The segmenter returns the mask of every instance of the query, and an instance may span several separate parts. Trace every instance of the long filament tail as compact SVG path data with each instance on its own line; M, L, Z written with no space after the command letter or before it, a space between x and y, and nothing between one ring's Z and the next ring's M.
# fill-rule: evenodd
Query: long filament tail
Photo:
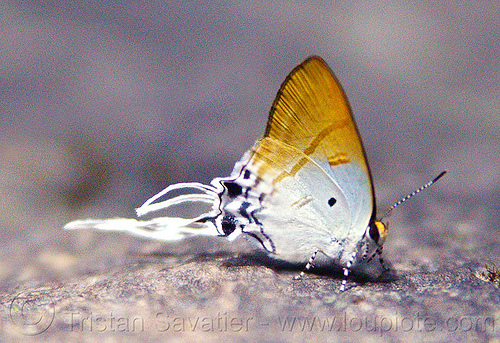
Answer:
M107 231L123 231L141 237L164 241L178 240L184 238L196 235L218 236L219 234L215 226L205 223L198 222L193 219L189 219L170 217L161 217L146 221L141 221L134 219L119 218L98 220L93 219L76 221L68 223L64 228L69 230L80 229L95 229Z
M95 229L109 231L124 231L137 236L166 241L178 240L189 236L200 235L216 236L220 235L216 227L211 221L206 219L213 217L213 213L205 213L192 218L164 217L159 217L144 221L133 219L120 218L106 219L94 219L74 221L67 224L64 228L69 230L78 229ZM215 205L218 198L218 191L214 186L206 185L199 183L177 183L169 186L149 199L140 207L136 209L137 215L141 216L148 213L162 209L166 209L172 206L195 202L207 203ZM195 189L203 192L179 195L157 203L154 202L174 190L179 190L182 189Z
M213 204L217 197L217 189L212 186L199 183L177 183L169 186L157 194L150 198L140 207L136 209L137 216L141 216L150 212L168 208L174 205L190 202L200 202ZM179 189L186 189L191 188L199 190L203 192L202 194L194 193L193 194L181 195L175 197L158 203L153 204L153 202L166 195L170 192Z

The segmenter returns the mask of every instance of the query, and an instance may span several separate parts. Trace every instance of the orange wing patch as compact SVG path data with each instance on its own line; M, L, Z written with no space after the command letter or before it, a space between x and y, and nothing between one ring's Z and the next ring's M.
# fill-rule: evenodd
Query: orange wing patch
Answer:
M330 166L334 166L346 163L349 163L350 161L349 157L346 154L342 153L338 153L333 156L328 156L328 161L330 165Z
M327 158L330 166L353 163L360 167L366 174L371 188L371 178L364 151L350 108L341 86L328 66L320 57L312 56L293 70L282 85L272 106L266 130L264 137L278 140L300 151L312 160L322 162ZM304 165L306 160L298 162L292 172Z

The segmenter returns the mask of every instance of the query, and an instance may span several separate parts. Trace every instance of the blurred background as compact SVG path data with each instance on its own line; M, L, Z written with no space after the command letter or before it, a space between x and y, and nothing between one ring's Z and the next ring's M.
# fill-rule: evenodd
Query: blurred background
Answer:
M391 220L391 231L385 250L453 241L457 248L481 252L499 236L500 156L499 138L500 132L500 3L496 1L282 1L276 2L262 1L68 1L2 1L0 5L0 225L0 287L13 287L19 282L63 278L101 265L109 266L129 244L142 244L124 235L108 235L92 232L67 232L62 229L66 222L84 218L135 217L134 209L170 183L185 181L209 182L213 177L229 175L235 162L264 133L268 112L276 93L288 73L312 53L324 58L341 81L355 114L372 169L380 212L409 192L428 181L443 169L451 170L437 185L399 208Z

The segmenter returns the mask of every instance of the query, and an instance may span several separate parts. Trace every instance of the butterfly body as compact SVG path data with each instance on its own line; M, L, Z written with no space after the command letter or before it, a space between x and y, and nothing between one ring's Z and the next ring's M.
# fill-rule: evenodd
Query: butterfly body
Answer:
M359 135L346 98L339 83L325 62L313 55L293 70L283 83L272 106L265 134L236 164L230 176L212 180L211 184L185 183L171 185L144 203L136 212L140 215L187 202L203 202L212 204L212 211L190 219L161 217L148 221L120 220L121 230L142 236L157 239L171 240L197 234L224 236L231 239L245 234L272 257L294 263L306 264L306 269L311 267L317 254L321 254L327 262L342 267L346 278L350 269L369 263L376 254L380 255L387 232L386 226L375 219L375 200L370 172ZM105 221L79 221L68 224L66 228L85 228L92 227L107 230L120 230L111 220ZM191 188L203 192L178 196L159 203L155 201L173 190Z

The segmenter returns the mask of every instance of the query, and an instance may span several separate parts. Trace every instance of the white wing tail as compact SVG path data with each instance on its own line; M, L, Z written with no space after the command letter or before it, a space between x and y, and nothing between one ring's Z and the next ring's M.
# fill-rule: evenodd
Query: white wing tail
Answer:
M67 224L64 228L69 230L78 229L95 229L107 231L123 231L138 236L158 240L168 241L177 240L190 236L199 235L218 236L219 234L215 227L209 223L201 223L189 219L170 217L161 217L146 221L142 221L131 219L120 218L97 220L92 219L75 221Z
M203 220L212 216L212 213L206 213L193 218L160 217L145 221L133 219L118 218L108 219L93 219L74 221L67 224L64 228L69 230L78 229L95 229L107 231L121 231L130 233L137 236L158 240L168 241L181 239L186 237L198 235L219 236L220 234L215 226L211 221ZM167 209L174 205L179 205L184 203L197 202L207 203L215 205L218 198L218 191L215 187L198 183L180 183L169 186L159 193L149 199L140 207L136 211L139 216L162 209ZM180 189L194 189L202 191L204 193L196 193L179 195L158 203L153 202L166 195L171 191Z

